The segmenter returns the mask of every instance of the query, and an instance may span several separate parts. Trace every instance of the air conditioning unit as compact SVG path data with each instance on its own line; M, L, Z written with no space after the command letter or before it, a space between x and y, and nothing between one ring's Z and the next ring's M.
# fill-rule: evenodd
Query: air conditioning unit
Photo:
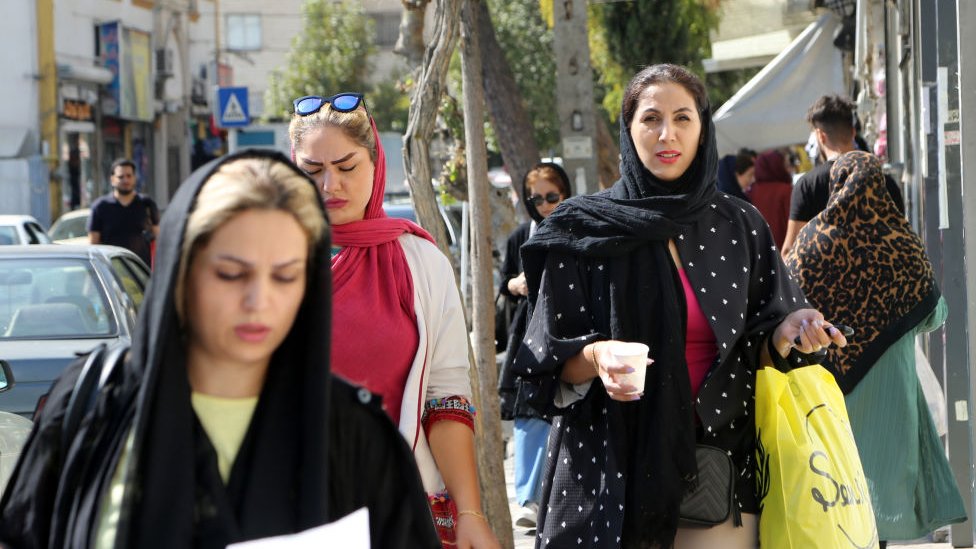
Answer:
M173 76L174 72L173 63L173 51L164 48L155 50L155 58L156 76L159 78L167 78Z

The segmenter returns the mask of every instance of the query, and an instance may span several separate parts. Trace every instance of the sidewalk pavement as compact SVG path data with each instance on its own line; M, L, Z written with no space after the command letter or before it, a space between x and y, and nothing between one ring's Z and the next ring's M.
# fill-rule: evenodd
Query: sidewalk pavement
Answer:
M521 508L516 501L515 497L514 482L513 462L510 445L506 445L506 458L504 462L504 468L506 480L506 487L509 499L509 506L512 518L514 545L514 549L533 549L535 540L534 529L530 530L529 528L514 526L514 522L521 515ZM952 549L951 542L935 543L923 541L915 542L895 542L889 543L888 547L908 547L912 549ZM503 431L506 437L511 436L511 422L503 422Z

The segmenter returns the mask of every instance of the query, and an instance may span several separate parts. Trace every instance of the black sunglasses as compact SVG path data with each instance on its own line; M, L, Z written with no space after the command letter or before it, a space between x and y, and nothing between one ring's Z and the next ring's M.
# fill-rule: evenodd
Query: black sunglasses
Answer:
M293 101L294 108L294 112L301 116L306 116L311 115L317 112L326 104L331 104L334 111L345 113L355 111L361 104L365 109L365 100L362 93L348 93L341 93L328 97L324 97L312 95L298 98Z
M550 204L555 204L559 203L562 199L561 194L556 192L549 192L544 195L536 194L531 195L527 200L529 202L538 207L542 205L544 200Z

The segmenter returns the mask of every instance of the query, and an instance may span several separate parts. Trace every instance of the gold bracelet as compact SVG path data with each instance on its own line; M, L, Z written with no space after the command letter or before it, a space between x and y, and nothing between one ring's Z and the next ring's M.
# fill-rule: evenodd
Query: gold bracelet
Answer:
M487 522L485 515L478 511L474 510L460 510L457 514L459 518L463 515L471 515L479 518L486 522Z

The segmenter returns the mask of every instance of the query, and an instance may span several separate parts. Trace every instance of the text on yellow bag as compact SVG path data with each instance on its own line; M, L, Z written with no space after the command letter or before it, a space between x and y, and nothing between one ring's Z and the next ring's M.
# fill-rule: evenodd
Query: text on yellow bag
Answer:
M773 368L763 368L757 374L756 398L757 458L757 488L760 501L760 543L763 548L786 549L850 548L867 549L878 547L877 531L870 497L842 395L832 375L820 366L807 366L783 373Z

